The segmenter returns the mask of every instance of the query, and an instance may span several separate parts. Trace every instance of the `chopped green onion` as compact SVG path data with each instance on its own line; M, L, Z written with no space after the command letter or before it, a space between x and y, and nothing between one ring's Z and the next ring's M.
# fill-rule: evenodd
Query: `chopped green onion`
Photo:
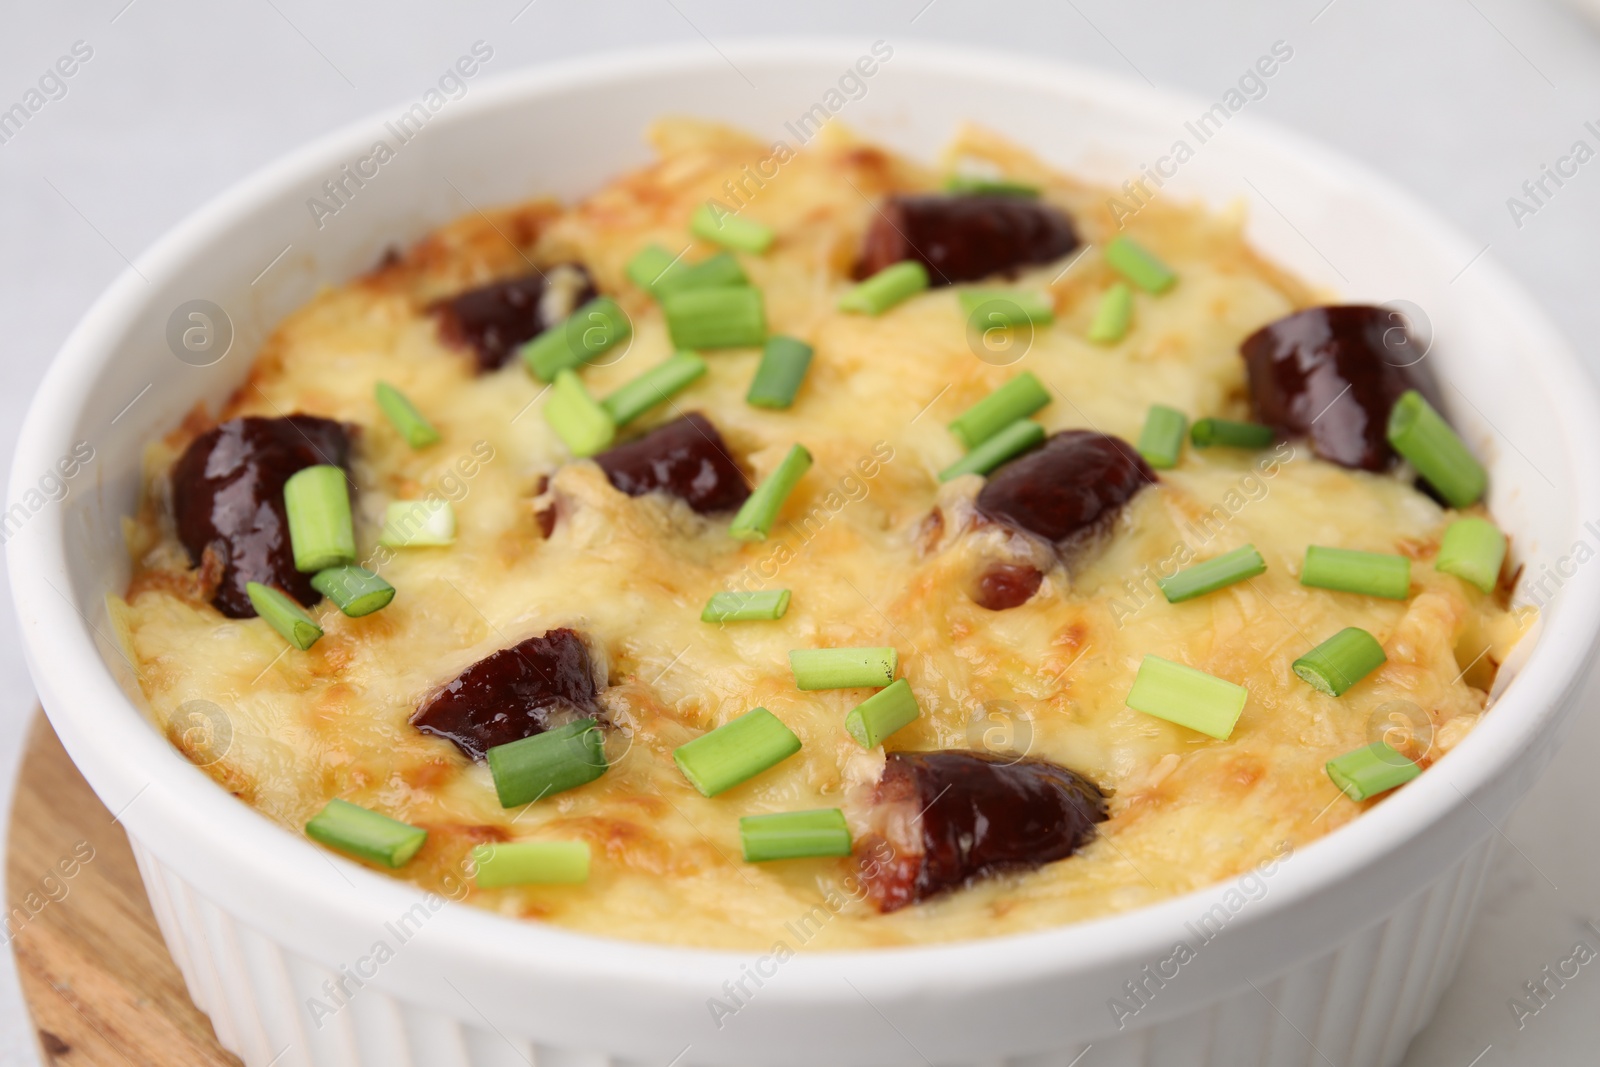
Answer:
M383 413L412 449L420 449L438 442L441 438L435 427L425 418L405 395L388 383L379 381L375 389L376 400Z
M661 363L624 384L601 401L600 405L616 426L620 427L679 392L707 372L707 363L693 352L677 352Z
M756 254L765 253L775 238L775 230L765 224L741 218L732 212L713 206L709 202L700 205L691 216L689 228L692 234L705 240L732 249Z
M641 250L630 260L625 269L630 280L659 299L669 292L700 288L722 288L748 285L748 279L738 261L728 253L718 253L694 264L688 264L659 245L650 245Z
M387 507L379 544L388 547L433 547L453 544L456 534L456 520L452 504L445 499L432 500L392 501Z
M720 252L694 264L679 263L656 283L653 290L658 299L671 292L680 292L695 289L712 289L748 286L748 279L737 259L729 253Z
M702 621L712 623L743 621L770 621L781 619L785 614L791 601L791 590L781 590L743 591L725 591L714 594L703 609L701 617Z
M795 444L776 468L745 501L729 526L729 535L737 540L750 541L765 540L769 533L783 504L803 475L812 465L812 456L804 446Z
M353 562L357 554L346 473L341 467L323 464L303 468L288 478L282 490L296 569L302 572L314 572L329 567Z
M543 417L576 457L590 456L604 450L615 439L616 425L607 409L589 395L577 374L568 368L556 373L549 398L543 408Z
M916 720L920 714L919 705L906 679L901 678L859 704L846 716L845 727L852 737L864 748L875 748L888 736Z
M1216 445L1246 449L1256 449L1265 448L1273 442L1276 434L1272 428L1261 424L1213 418L1202 418L1194 423L1190 432L1190 440L1195 447L1206 448Z
M1027 291L970 289L959 293L959 301L965 316L970 320L981 312L987 320L982 325L985 329L1027 325L1044 326L1054 322L1054 306L1048 294Z
M678 266L678 258L660 245L652 244L642 249L631 258L625 268L625 272L630 280L637 286L650 292L654 292L658 284L672 271Z
M1453 507L1463 508L1479 500L1487 487L1487 473L1440 414L1416 390L1409 390L1397 400L1390 412L1387 428L1387 438L1391 446Z
M681 349L709 349L762 345L767 334L761 290L746 287L674 289L662 297L661 303L673 345Z
M801 858L836 857L848 856L852 848L851 836L841 809L832 808L741 817L739 823L744 860L752 863Z
M273 629L298 649L307 651L323 634L323 629L301 606L285 593L257 582L248 582L246 588L247 595L256 612Z
M1016 456L1032 449L1044 440L1045 432L1039 424L1029 419L1018 419L1009 426L990 437L938 475L938 481L945 482L964 474L986 474Z
M1443 536L1435 563L1436 570L1454 575L1474 585L1486 594L1492 592L1497 583L1507 550L1507 537L1494 524L1481 518L1472 517L1453 522Z
M1087 334L1089 340L1098 344L1115 344L1124 338L1131 324L1134 305L1134 296L1131 287L1122 281L1112 285L1101 298Z
M969 408L949 424L949 429L969 451L1020 419L1030 415L1050 403L1050 396L1038 379L1030 372L1022 372Z
M313 840L364 860L391 868L402 867L414 857L426 840L428 832L372 810L335 798L306 824L305 833Z
M1253 545L1247 544L1220 556L1184 569L1167 578L1157 577L1157 584L1169 603L1179 603L1213 592L1262 573L1267 569L1264 559Z
M700 288L722 288L748 285L748 279L738 261L727 253L718 253L698 263L688 265L659 245L649 245L635 255L626 266L626 273L634 283L659 298L668 292Z
M767 709L758 707L704 735L676 748L673 753L674 761L691 784L705 797L715 796L765 771L800 750L802 746L798 737Z
M385 607L395 596L395 587L370 570L352 564L325 569L317 573L311 580L312 587L333 601L347 617L361 617Z
M1167 469L1177 466L1181 454L1183 441L1187 430L1187 419L1184 413L1165 405L1151 405L1136 448L1151 467L1157 469Z
M1327 762L1325 768L1330 780L1353 801L1360 802L1410 781L1422 773L1419 766L1382 740L1345 754Z
M1409 595L1410 560L1405 556L1308 545L1300 579L1301 585L1405 601Z
M773 409L786 409L792 405L795 396L807 373L813 354L812 346L795 338L783 335L773 335L767 339L761 360L746 398L749 405Z
M1164 292L1177 282L1177 275L1148 250L1125 235L1119 235L1107 243L1103 253L1105 260L1112 268L1142 289L1153 294Z
M887 687L893 682L898 663L897 650L892 647L853 647L791 650L788 655L797 687L806 691L845 688Z
M471 855L475 870L475 885L485 889L519 885L544 884L581 884L589 879L591 846L585 841L524 841L485 844L474 846Z
M608 350L631 335L632 325L623 309L610 297L598 296L574 311L567 319L547 329L521 347L520 354L533 374L541 381L551 382L558 371L577 367Z
M594 718L583 718L561 727L487 749L486 758L502 808L509 808L536 801L594 781L603 775L608 767L604 749L604 735Z
M945 191L956 194L983 195L1009 195L1023 197L1036 197L1041 193L1038 186L1013 180L998 178L987 178L970 175L955 174L948 177L945 182Z
M1244 687L1176 662L1152 655L1145 655L1135 681L1126 699L1127 704L1134 709L1197 731L1225 741L1231 734L1247 700L1248 692Z
M1349 627L1337 633L1292 663L1295 674L1321 692L1337 698L1386 661L1386 655L1381 645L1368 631L1357 627Z
M920 262L905 260L884 268L845 292L838 302L838 310L877 316L929 287L929 277L925 268Z

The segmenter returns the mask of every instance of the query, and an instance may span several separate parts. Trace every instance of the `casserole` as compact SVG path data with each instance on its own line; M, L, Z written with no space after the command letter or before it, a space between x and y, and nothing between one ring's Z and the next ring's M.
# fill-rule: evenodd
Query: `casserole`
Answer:
M122 278L70 340L30 414L13 479L19 494L84 441L95 453L62 505L30 514L9 538L13 578L40 695L70 753L129 831L169 945L222 1040L251 1063L461 1062L533 1062L918 1063L1068 1063L1092 1043L1096 1062L1161 1063L1193 1063L1394 1062L1449 979L1498 820L1548 759L1596 624L1595 576L1572 560L1597 496L1597 471L1575 445L1594 418L1591 387L1541 317L1491 264L1362 172L1234 116L1185 161L1161 194L1225 201L1239 194L1241 169L1263 203L1252 212L1252 236L1267 254L1346 299L1406 299L1427 311L1450 415L1493 472L1491 505L1539 593L1543 629L1502 672L1503 698L1466 741L1422 778L1356 822L1261 872L1128 915L1034 934L945 947L783 958L625 945L476 915L316 852L222 795L148 726L123 693L102 597L126 583L119 523L138 491L137 446L203 399L216 401L237 384L262 334L316 288L368 267L388 241L414 236L466 208L549 191L570 199L643 156L637 134L660 112L691 112L775 132L819 108L912 155L929 156L957 116L974 118L1036 149L1061 167L1116 184L1165 151L1206 106L1079 74L934 50L898 48L854 100L837 88L864 45L738 49L728 58L769 90L752 95L723 63L672 52L595 61L465 90L331 216L306 207L320 187L369 150L382 118L323 141L226 196L144 258L140 277ZM232 343L216 358L168 343L169 324L197 312ZM1226 915L1225 929L1175 964L1175 947L1202 915ZM747 993L730 1019L708 1009L741 979ZM331 986L347 993L331 1016L307 1006Z

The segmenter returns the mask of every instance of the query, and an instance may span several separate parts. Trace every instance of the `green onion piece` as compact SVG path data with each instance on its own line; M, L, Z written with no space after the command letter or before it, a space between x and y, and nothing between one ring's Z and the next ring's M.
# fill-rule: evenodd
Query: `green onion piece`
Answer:
M852 848L851 836L841 808L824 809L740 817L739 824L744 860L752 863L801 858L834 857L848 856Z
M1039 187L1031 184L1005 179L994 179L968 175L955 174L947 177L944 188L948 192L958 194L985 195L1008 195L1024 197L1037 197L1040 193Z
M679 267L678 259L671 252L659 245L652 244L642 249L631 258L625 268L625 272L630 280L639 287L652 293L668 274Z
M1177 280L1176 274L1148 250L1125 235L1119 235L1107 243L1103 253L1106 261L1112 268L1142 289L1153 294L1161 293L1172 287Z
M675 749L672 756L680 770L695 788L706 797L715 796L761 773L799 751L802 746L798 737L766 708L756 708L718 728Z
M689 229L692 234L705 240L732 249L756 254L765 253L775 238L775 232L771 227L755 221L741 218L732 212L716 207L708 202L700 205L691 215Z
M324 569L311 578L312 587L333 601L347 617L361 617L385 607L395 596L395 587L370 570L353 564Z
M1265 448L1273 442L1276 434L1272 428L1261 424L1213 418L1202 418L1194 423L1190 432L1190 440L1195 447L1206 448L1216 445L1246 449L1256 449Z
M805 691L846 688L887 687L893 682L898 663L897 652L894 647L853 647L791 650L788 655L797 687Z
M813 356L812 346L795 338L783 335L773 335L767 339L761 360L747 395L747 403L753 406L774 409L786 409L792 405L795 396L806 375Z
M1244 687L1176 662L1152 655L1145 655L1126 701L1134 709L1222 740L1230 736L1247 700L1248 692Z
M1157 469L1170 469L1178 464L1187 427L1187 419L1185 414L1173 408L1162 405L1151 405L1136 448L1151 467Z
M356 547L346 473L341 467L330 465L316 465L301 469L287 479L282 490L296 569L303 572L315 572L328 567L354 562Z
M574 368L603 353L631 335L632 325L623 309L610 297L600 296L581 306L562 322L552 326L521 347L520 353L532 373L541 381L551 382L559 370Z
M616 425L607 409L589 395L577 374L569 368L556 372L550 396L543 408L543 417L576 457L590 456L604 450L615 439Z
M1403 600L1409 596L1410 560L1404 556L1327 547L1308 546L1300 578L1301 585Z
M840 311L877 316L929 287L929 277L925 267L919 262L908 260L899 262L885 268L846 291L841 297L837 306Z
M659 245L649 245L635 255L626 266L626 272L631 281L659 298L668 292L700 288L720 288L748 285L747 277L736 259L727 253L718 253L696 264L688 264Z
M949 429L968 450L975 448L1016 421L1032 414L1050 403L1050 395L1032 372L1022 372L969 408L949 424Z
M1419 766L1382 740L1335 758L1326 763L1325 768L1330 780L1353 801L1360 802L1412 780L1422 772Z
M602 400L600 404L615 426L620 427L679 392L707 372L707 363L693 352L677 352L661 363L626 383Z
M1009 426L990 437L938 475L938 481L944 482L967 473L987 474L1005 462L1035 447L1045 439L1045 432L1039 424L1029 419L1018 419Z
M488 749L486 758L502 808L509 808L532 802L594 781L603 775L608 767L604 749L604 735L594 718L584 718L552 730Z
M1390 412L1387 428L1387 439L1393 448L1454 507L1463 508L1479 500L1487 487L1487 473L1440 414L1416 390L1409 390L1397 400Z
M725 591L714 594L703 609L701 617L703 622L718 623L740 621L772 621L783 618L791 601L791 590L780 590L744 591Z
M1492 592L1497 583L1507 550L1507 538L1494 524L1481 518L1472 517L1453 522L1443 536L1435 564L1436 570L1452 574L1474 585L1486 594Z
M427 831L335 797L305 825L305 833L313 840L361 859L391 868L402 867L414 857L429 835Z
M375 385L375 396L381 411L412 449L420 449L438 442L441 438L439 432L420 412L406 396L390 384L380 381Z
M423 547L446 546L454 543L456 532L456 519L451 503L445 499L433 500L392 501L387 507L379 544L388 547Z
M1213 592L1262 573L1267 569L1264 559L1253 545L1247 544L1220 556L1184 569L1168 578L1157 577L1157 584L1169 603L1179 603Z
M982 324L983 328L1000 328L1026 325L1045 326L1054 322L1054 306L1048 294L1028 291L971 289L962 291L958 297L964 314L969 321L981 312L987 321Z
M661 302L673 345L681 349L710 349L761 345L766 337L766 325L761 290L746 287L674 289L663 296Z
M654 292L658 299L670 292L679 292L694 289L710 289L748 286L748 279L737 259L729 253L721 252L693 264L679 263L654 285Z
M580 884L588 881L590 864L590 845L584 841L525 841L477 845L472 849L471 856L475 870L475 885L485 889L519 885L544 884Z
M1134 298L1132 288L1124 282L1117 282L1110 287L1102 297L1097 307L1087 335L1089 340L1098 344L1115 344L1124 338L1131 324L1134 305Z
M258 614L273 629L298 649L307 651L323 634L323 629L301 606L285 593L257 582L248 582L246 589L248 598Z
M804 446L795 444L776 468L745 501L729 526L729 536L742 541L758 541L766 539L784 502L800 479L813 463L812 456Z
M906 678L901 678L859 704L846 716L845 727L852 737L864 748L873 748L882 743L883 739L916 720L920 714L920 708Z
M1321 692L1337 698L1386 661L1386 655L1381 645L1368 631L1357 627L1349 627L1337 633L1294 661L1292 666L1295 674Z

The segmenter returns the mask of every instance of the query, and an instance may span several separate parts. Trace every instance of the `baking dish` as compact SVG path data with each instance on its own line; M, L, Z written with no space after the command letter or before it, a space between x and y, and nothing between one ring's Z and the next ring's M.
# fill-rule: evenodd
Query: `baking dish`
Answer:
M1595 573L1573 560L1600 501L1600 470L1578 445L1597 412L1590 382L1545 319L1491 261L1371 175L1251 119L1228 101L1187 100L1095 75L1001 57L892 43L868 77L856 65L874 41L635 53L585 60L500 80L461 79L385 162L363 164L412 102L315 143L221 197L153 249L92 310L53 365L22 433L11 499L20 500L65 457L92 450L63 497L8 523L8 554L31 666L48 714L85 775L128 831L169 946L222 1041L250 1064L1072 1064L1395 1063L1449 981L1501 820L1558 745L1580 669L1600 625ZM898 149L928 158L963 118L996 128L1066 169L1115 186L1162 167L1157 196L1250 201L1252 238L1269 257L1347 300L1404 301L1426 331L1450 413L1493 472L1492 506L1542 607L1541 631L1502 672L1503 698L1458 750L1358 821L1246 878L1119 917L1019 937L876 953L743 955L607 941L507 920L427 896L318 851L227 796L152 729L128 696L137 692L107 623L102 597L127 580L120 526L138 491L140 445L201 401L216 402L240 382L259 338L321 284L346 278L451 216L544 192L574 198L645 156L641 130L663 112L716 117L793 143L831 115ZM1181 138L1196 149L1173 169L1171 147Z

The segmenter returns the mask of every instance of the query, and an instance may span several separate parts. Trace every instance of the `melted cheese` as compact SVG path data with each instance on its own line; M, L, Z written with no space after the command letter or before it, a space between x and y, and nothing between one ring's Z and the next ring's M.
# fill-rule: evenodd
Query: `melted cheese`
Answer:
M833 311L877 197L935 185L935 175L841 136L787 159L723 129L674 122L656 132L660 161L565 211L543 203L454 223L374 274L324 293L281 325L220 417L302 411L359 423L357 536L372 553L386 502L435 492L454 501L461 531L454 547L402 550L375 557L399 594L387 609L355 620L322 605L326 636L308 652L292 651L261 619L227 620L201 600L164 508L164 470L208 420L201 412L149 451L149 501L129 533L139 568L126 599L112 602L155 720L229 790L296 833L333 796L428 827L428 844L401 876L492 910L609 936L746 949L872 946L982 937L1061 924L1137 907L1245 871L1358 815L1322 773L1326 759L1367 743L1396 716L1421 717L1424 764L1461 738L1485 707L1485 689L1528 620L1428 565L1449 515L1397 477L1351 472L1312 459L1304 445L1255 454L1197 449L1131 502L1106 538L1014 611L986 612L965 593L984 539L962 523L981 480L935 481L961 451L944 424L1024 368L1057 394L1038 417L1048 430L1086 426L1134 440L1153 400L1202 416L1246 417L1240 339L1313 298L1249 251L1238 218L1155 202L1128 229L1178 271L1182 283L1158 299L1139 297L1133 330L1110 348L1081 339L1111 274L1093 248L1074 263L1026 272L1014 285L1050 291L1059 317L1013 361L977 358L953 288L924 293L878 319ZM483 377L438 339L429 300L569 257L584 262L634 319L632 342L583 374L598 397L668 356L670 347L657 305L624 277L624 263L647 242L682 248L689 212L761 160L769 178L741 211L778 231L770 253L739 258L764 295L771 329L811 340L816 360L792 410L774 413L743 403L758 352L708 352L709 374L641 425L700 409L716 423L757 481L799 440L816 456L769 541L744 545L674 500L620 495L591 462L571 462L541 416L541 388L516 361ZM1003 876L884 917L863 906L849 860L741 863L740 815L838 805L882 767L841 726L861 692L798 692L786 664L791 647L894 645L924 713L887 747L1023 749L1086 773L1111 793L1112 819L1079 855L1031 873ZM407 724L424 693L490 652L563 624L584 631L604 658L612 768L601 780L518 812L500 809L487 770ZM672 749L759 704L800 735L803 752L717 799L699 797L672 764ZM1122 702L1146 653L1182 661L1248 687L1251 697L1231 738L1222 743L1129 709ZM594 849L593 877L584 886L474 890L465 874L471 845L506 839L586 839ZM1399 602L1301 588L1295 577L1308 543L1403 553L1414 558L1412 598ZM1106 197L979 131L966 132L951 151L1041 185L1097 245L1116 232ZM1297 655L1352 624L1380 638L1389 662L1340 700L1316 693L1289 670ZM1266 575L1186 604L1167 605L1152 577L1250 542L1266 557ZM698 621L705 600L724 587L793 589L783 621L712 626ZM371 392L380 377L414 398L443 434L441 443L414 453L382 419ZM220 761L175 725L178 707L197 698L223 707L233 735ZM534 514L553 503L560 521L545 541Z

